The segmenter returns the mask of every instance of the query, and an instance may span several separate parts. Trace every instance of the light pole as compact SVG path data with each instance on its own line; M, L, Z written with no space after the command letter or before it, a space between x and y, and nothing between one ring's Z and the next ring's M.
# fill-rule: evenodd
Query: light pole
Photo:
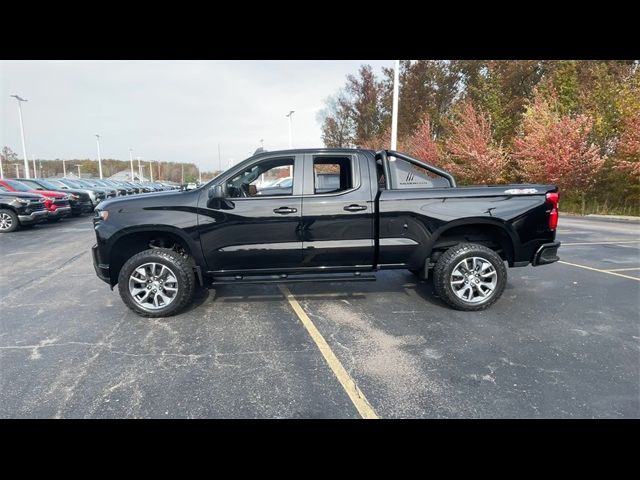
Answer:
M2 162L2 155L0 155L0 178L2 179L4 178Z
M19 165L21 164L17 163L12 164L15 166L16 170L16 178L20 178L19 171Z
M395 63L394 74L393 97L392 120L391 143L391 150L396 150L397 144L397 132L398 110L399 84L399 60L396 60Z
M21 105L22 102L28 101L15 94L10 96L16 99L18 104L19 120L20 124L23 153L25 172L25 178L30 178L29 175L28 159L27 154L25 138Z
M129 149L130 164L131 172L131 181L133 181L134 177L133 156L132 158L132 149Z
M292 115L295 111L292 110L285 116L289 118L289 149L293 148L292 147Z
M63 177L66 177L66 168L65 161L63 158L62 162L63 168Z
M199 184L202 184L202 174L201 169L197 164L196 166L198 170L199 180Z
M149 160L148 163L149 163L150 175L150 181L153 182L153 170L152 166L153 166L152 160Z
M32 154L33 172L33 177L36 178L38 177L37 172L35 158L34 154Z
M136 157L136 158L138 162L138 169L139 179L139 183L142 182L142 170L141 161L141 157Z
M81 178L81 165L79 164L74 165L77 167L78 171L78 178Z
M101 162L100 143L100 136L99 134L95 134L97 141L98 158L99 168L99 175L100 179L103 179L102 166Z
M181 166L181 184L184 185L184 163L182 163Z

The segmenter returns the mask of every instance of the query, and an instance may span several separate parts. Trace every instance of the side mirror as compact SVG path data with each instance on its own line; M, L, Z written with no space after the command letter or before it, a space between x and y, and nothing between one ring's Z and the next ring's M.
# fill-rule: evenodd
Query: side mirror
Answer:
M217 184L210 188L208 192L208 197L211 199L222 199L226 198L226 190L225 185L221 184Z

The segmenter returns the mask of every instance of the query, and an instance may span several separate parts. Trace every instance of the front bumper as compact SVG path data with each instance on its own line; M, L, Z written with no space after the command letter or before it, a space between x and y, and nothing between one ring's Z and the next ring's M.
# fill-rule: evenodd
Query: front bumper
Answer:
M94 207L92 202L91 201L88 201L84 202L77 202L71 205L71 209L73 214L75 215L83 213L90 213L92 212Z
M92 247L93 266L97 276L103 281L110 284L110 278L109 265L100 263L98 252L98 246L97 244Z
M70 216L72 212L72 210L70 206L66 206L68 207L59 207L54 211L48 211L48 218L57 218Z
M534 255L532 262L532 266L544 265L556 262L560 259L557 253L560 246L562 242L549 242L551 243L546 243L540 246Z
M18 220L21 225L27 225L31 224L38 223L45 220L48 216L48 210L38 210L40 211L35 211L28 215L18 215Z

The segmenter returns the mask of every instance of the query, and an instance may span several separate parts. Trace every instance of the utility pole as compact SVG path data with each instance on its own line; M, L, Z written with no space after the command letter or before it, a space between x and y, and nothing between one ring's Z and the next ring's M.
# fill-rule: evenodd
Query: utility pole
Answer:
M397 146L397 132L398 110L399 84L399 60L396 60L395 63L394 73L393 96L392 119L391 146L391 150L396 150Z
M103 179L102 166L101 162L100 143L100 136L99 134L95 134L97 141L98 158L99 168L99 175L100 179Z
M30 179L29 173L28 160L26 146L24 130L22 112L21 107L21 103L28 101L15 94L10 96L17 99L18 106L19 118L21 133L22 144L23 150L23 155L25 171L25 178Z

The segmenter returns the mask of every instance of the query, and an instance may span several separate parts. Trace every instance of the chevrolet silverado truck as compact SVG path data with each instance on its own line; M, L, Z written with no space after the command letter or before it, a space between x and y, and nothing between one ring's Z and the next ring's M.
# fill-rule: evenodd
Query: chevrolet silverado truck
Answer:
M0 184L0 233L5 233L12 232L21 227L29 227L46 220L48 213L44 203L46 199L43 195L17 192L12 192Z
M303 149L257 153L194 190L164 192L103 201L95 211L94 225L97 242L92 249L94 267L98 277L113 287L117 284L122 301L141 316L156 317L173 315L190 303L196 288L231 284L357 281L375 280L375 271L387 269L408 269L424 281L432 277L436 294L452 308L468 311L484 310L501 297L507 281L507 267L540 266L558 261L559 242L555 241L559 198L557 186L536 184L457 187L453 175L401 152L358 149ZM283 177L283 173L292 177L291 185L269 189L263 195L258 187L265 179ZM334 180L319 181L324 176Z

